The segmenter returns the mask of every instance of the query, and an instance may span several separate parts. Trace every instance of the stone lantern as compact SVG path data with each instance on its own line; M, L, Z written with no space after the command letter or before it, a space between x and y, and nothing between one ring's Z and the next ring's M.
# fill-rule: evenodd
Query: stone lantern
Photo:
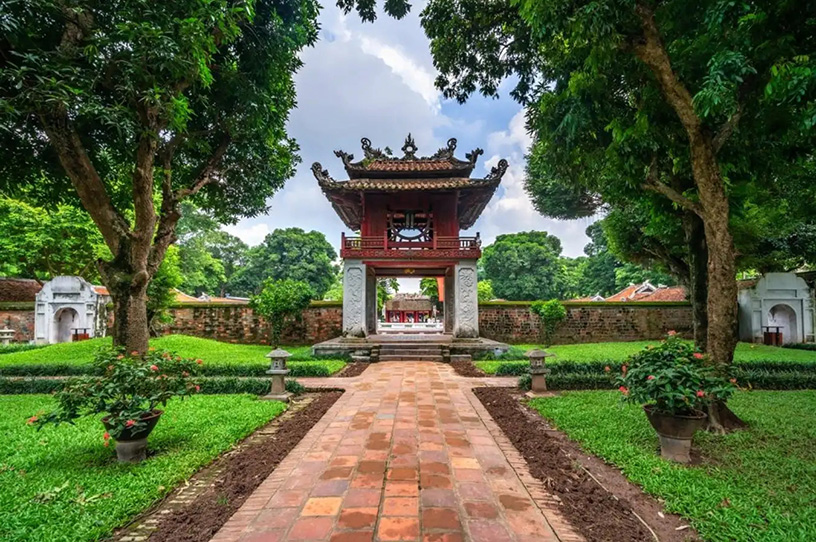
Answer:
M545 363L545 359L549 357L554 357L555 355L539 349L533 349L524 354L529 359L530 367L529 372L531 376L531 390L533 394L547 392L546 381L546 375L550 373L550 369L546 368Z
M14 329L0 329L0 342L4 346L8 346L13 338L15 333Z
M277 348L265 356L271 360L270 369L265 372L271 376L271 389L269 394L264 397L266 399L288 402L290 394L285 390L285 377L290 372L286 367L286 361L291 356L290 352Z

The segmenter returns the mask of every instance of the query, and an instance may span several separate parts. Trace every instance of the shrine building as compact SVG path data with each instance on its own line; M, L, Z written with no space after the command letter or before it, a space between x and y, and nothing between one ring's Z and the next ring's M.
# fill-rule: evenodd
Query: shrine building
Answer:
M443 331L455 338L475 338L479 336L476 263L481 254L480 235L462 236L461 231L471 228L493 195L508 167L507 161L503 159L483 178L470 178L482 150L478 148L465 155L464 160L455 157L457 139L449 139L445 147L426 157L417 156L418 149L410 133L402 147L403 157L392 156L390 151L373 148L370 140L362 138L363 159L356 162L353 155L342 151L334 151L342 161L349 180L334 180L319 162L312 165L313 172L322 190L345 225L358 234L353 237L342 236L340 253L343 260L343 335L347 337L365 337L377 333L377 279L383 277L436 277L444 315Z

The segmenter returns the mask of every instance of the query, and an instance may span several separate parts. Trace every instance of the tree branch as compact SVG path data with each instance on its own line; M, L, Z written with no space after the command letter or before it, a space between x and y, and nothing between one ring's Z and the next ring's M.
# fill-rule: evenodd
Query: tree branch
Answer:
M733 133L740 120L742 113L742 104L739 104L737 110L720 128L713 140L714 153L718 153Z
M40 111L39 116L48 137L56 152L62 166L76 190L82 204L97 226L111 252L116 254L122 241L130 235L130 228L128 222L113 205L102 180L88 156L77 132L70 120L64 106L60 105L48 111Z
M645 181L642 186L643 188L663 195L683 208L696 213L698 215L702 213L702 208L699 203L688 198L679 191L664 183L659 180L657 160L653 158L648 170Z
M214 175L231 142L231 137L226 133L205 164L193 183L188 187L180 190L176 192L176 200L180 201L183 198L194 195L207 185L217 180Z

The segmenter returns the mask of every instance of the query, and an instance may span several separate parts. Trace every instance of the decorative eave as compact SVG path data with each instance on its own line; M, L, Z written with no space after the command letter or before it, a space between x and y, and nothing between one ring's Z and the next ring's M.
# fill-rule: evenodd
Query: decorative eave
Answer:
M337 213L350 230L359 231L363 215L363 194L367 192L389 193L411 191L455 191L458 195L457 205L460 229L471 228L493 195L508 167L507 161L502 159L484 179L462 177L432 178L407 178L401 179L379 178L361 178L344 181L337 181L317 162L312 165L312 171L319 185Z
M403 178L416 176L427 177L450 177L454 176L469 177L477 161L483 150L478 148L465 155L466 160L460 160L454 156L458 140L452 138L447 141L446 147L441 148L429 157L417 157L418 148L410 132L401 148L403 157L392 156L388 147L384 151L378 148L373 148L369 138L361 138L361 145L364 156L363 160L354 162L354 155L341 150L335 151L335 155L341 159L350 179L363 178Z

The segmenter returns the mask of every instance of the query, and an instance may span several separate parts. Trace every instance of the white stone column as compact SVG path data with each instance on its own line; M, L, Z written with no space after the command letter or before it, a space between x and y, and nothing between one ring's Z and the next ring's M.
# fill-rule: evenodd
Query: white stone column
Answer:
M444 291L444 299L443 303L444 315L444 333L452 333L454 328L455 316L455 283L454 270L450 270L449 274L445 275L443 283Z
M377 277L372 273L368 273L366 279L366 329L368 334L376 334L377 330L378 313L377 312L378 299L377 290Z
M458 338L475 338L479 336L478 321L477 269L475 260L466 260L458 263L455 267L455 296L454 303L455 307L454 336Z
M366 338L367 333L366 316L366 286L367 282L366 271L366 265L360 260L344 260L343 283L343 336Z

